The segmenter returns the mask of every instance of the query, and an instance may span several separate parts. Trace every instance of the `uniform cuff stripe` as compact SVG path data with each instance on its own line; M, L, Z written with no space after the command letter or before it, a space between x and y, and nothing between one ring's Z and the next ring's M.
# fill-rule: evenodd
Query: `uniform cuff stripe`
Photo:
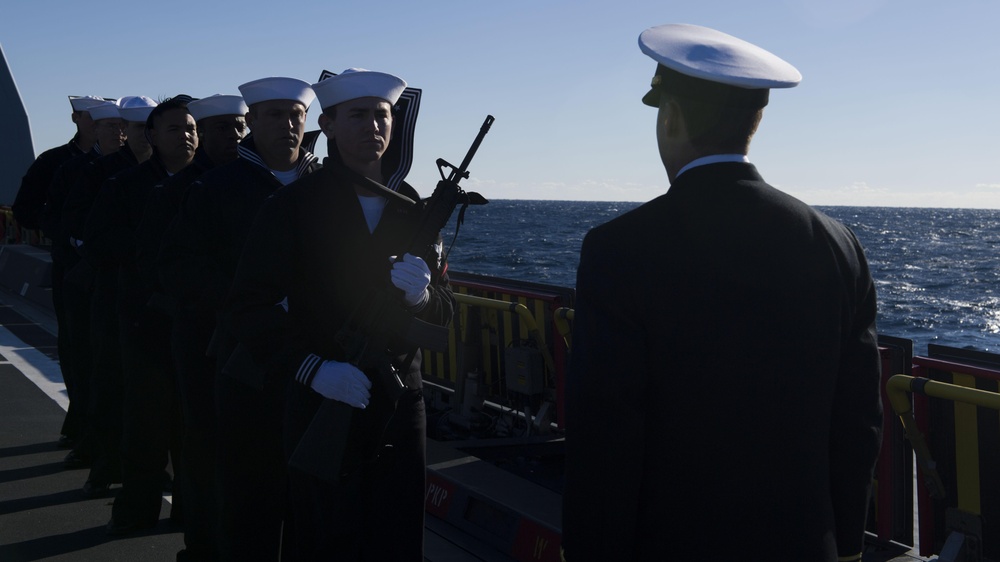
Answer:
M301 364L295 378L298 382L309 387L313 379L321 361L320 357L314 354L309 354Z

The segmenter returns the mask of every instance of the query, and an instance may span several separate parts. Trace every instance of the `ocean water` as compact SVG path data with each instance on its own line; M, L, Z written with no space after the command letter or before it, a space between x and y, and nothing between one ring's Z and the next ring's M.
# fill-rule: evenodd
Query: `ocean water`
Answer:
M1000 351L1000 259L996 253L1000 243L1000 210L973 210L869 207L817 207L821 211L851 227L864 247L877 288L879 306L878 333L914 340L914 353L924 355L930 343L995 352ZM484 206L470 207L448 259L453 270L573 287L583 238L589 229L636 207L639 203L495 200ZM444 234L446 246L451 245L455 219Z

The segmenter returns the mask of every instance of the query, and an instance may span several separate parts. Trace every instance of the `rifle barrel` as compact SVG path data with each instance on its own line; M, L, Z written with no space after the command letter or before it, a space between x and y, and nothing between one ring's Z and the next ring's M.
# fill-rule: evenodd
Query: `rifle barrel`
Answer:
M467 173L467 169L485 136L488 132L494 120L493 115L487 115L476 138L472 144L464 159L458 169L453 169L450 180L456 183L461 179L465 177Z

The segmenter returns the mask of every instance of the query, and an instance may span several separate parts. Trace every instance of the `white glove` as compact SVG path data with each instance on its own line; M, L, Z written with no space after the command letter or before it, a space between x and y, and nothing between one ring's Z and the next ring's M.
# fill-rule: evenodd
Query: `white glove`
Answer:
M369 404L371 381L358 368L351 364L333 360L325 360L320 366L311 383L311 388L326 398L343 402L353 407L364 409Z
M391 273L391 280L394 286L404 291L404 302L411 307L421 305L429 299L428 287L431 280L431 272L423 259L406 253L401 261L394 261ZM389 259L395 259L394 255Z

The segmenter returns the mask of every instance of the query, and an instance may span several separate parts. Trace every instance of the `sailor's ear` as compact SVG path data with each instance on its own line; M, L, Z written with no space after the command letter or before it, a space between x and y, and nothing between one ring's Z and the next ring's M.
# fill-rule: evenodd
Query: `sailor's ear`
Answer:
M333 120L325 112L320 114L318 118L318 122L320 129L324 134L328 138L333 138Z

